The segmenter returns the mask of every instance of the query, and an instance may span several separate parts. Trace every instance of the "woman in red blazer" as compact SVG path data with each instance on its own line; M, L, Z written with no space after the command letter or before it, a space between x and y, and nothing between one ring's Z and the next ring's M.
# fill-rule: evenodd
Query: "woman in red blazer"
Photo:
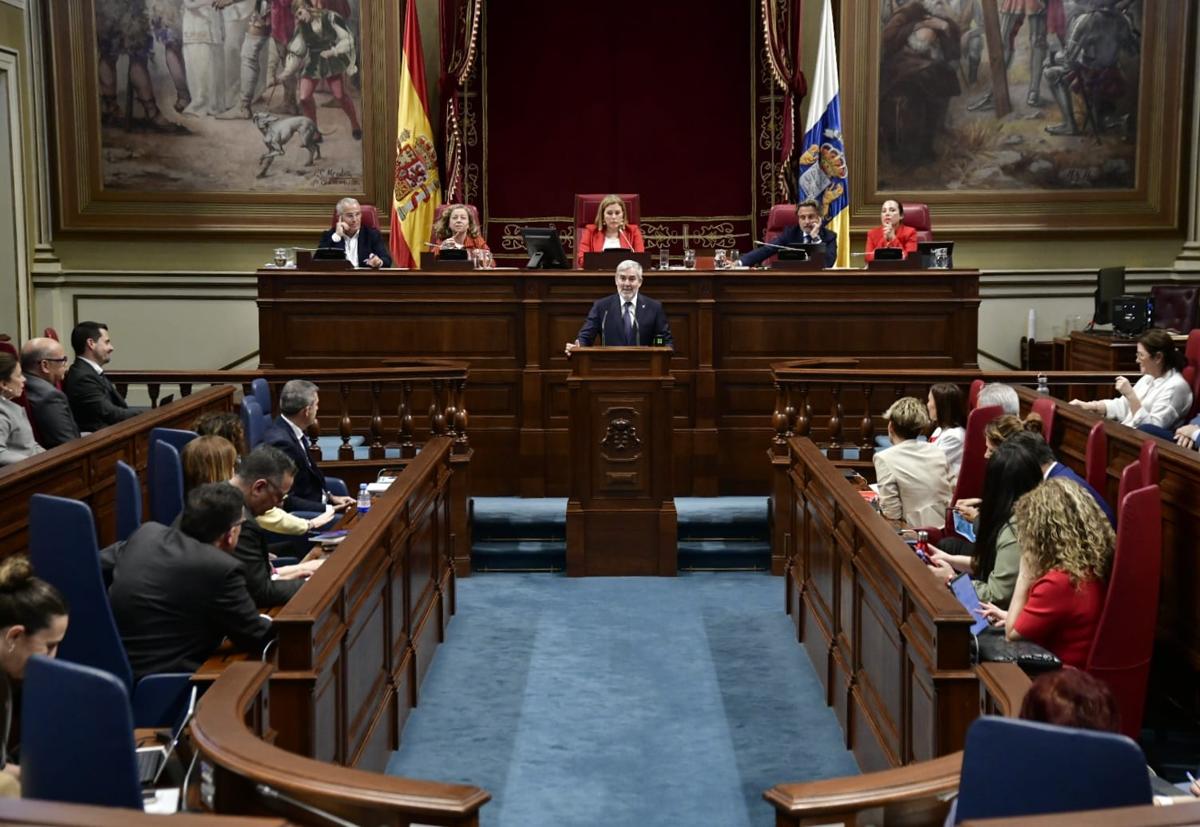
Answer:
M878 248L895 248L902 249L905 257L917 249L917 231L903 224L903 215L901 205L896 200L886 200L881 207L881 225L868 231L866 243L866 261L874 261L874 251Z
M454 204L445 210L434 225L434 239L439 246L432 249L435 259L445 249L489 250L488 246L481 234L479 226L474 220L471 212L464 204Z
M626 223L627 210L624 201L617 195L608 195L600 202L595 222L584 227L576 246L576 268L582 268L585 252L599 252L607 248L629 249L635 252L644 252L644 240L637 225Z

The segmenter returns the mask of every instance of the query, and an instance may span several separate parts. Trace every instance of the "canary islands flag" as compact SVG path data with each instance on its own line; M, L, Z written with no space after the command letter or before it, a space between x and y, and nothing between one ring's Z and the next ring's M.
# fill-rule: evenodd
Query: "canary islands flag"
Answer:
M798 201L812 200L818 203L827 227L838 235L837 267L849 267L850 256L848 170L845 155L840 113L839 81L836 46L832 19L831 0L823 0L821 28L814 82L811 86L804 134L798 149Z
M423 54L415 2L407 2L399 90L396 152L390 240L390 247L395 267L419 267L422 251L430 236L435 211L440 201L440 186L432 128L429 120Z

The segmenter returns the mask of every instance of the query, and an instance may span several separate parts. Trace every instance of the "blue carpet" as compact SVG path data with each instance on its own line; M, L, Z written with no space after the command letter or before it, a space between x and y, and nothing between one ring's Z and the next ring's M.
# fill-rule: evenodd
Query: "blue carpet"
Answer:
M550 575L491 574L458 581L459 612L421 690L422 702L410 718L388 773L480 785L494 796L481 812L483 825L710 825L724 827L774 824L773 811L760 796L771 784L857 773L853 758L842 746L842 733L782 608L783 582L778 578L752 573L700 573L671 578L568 578Z

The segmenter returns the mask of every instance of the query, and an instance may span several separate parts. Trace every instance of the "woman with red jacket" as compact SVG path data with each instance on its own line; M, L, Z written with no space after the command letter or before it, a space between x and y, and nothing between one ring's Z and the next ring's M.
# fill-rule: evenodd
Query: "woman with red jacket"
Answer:
M594 224L589 224L584 227L576 246L576 268L583 268L584 253L602 251L606 249L627 249L636 252L644 252L644 240L637 225L627 223L627 211L625 203L619 196L610 194L601 201Z
M470 209L465 204L451 204L434 223L433 232L436 246L432 251L435 258L439 257L442 250L452 249L481 250L489 250L487 243L482 237L481 230Z
M903 250L904 257L917 250L917 235L916 230L903 224L903 215L901 205L896 200L886 200L881 207L881 225L868 231L866 243L866 261L874 261L874 251L879 248L894 248Z

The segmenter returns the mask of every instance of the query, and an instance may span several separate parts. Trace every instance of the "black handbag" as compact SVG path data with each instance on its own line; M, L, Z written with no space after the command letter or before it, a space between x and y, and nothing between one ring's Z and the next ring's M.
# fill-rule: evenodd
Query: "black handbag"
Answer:
M1027 640L1009 641L1001 630L985 630L975 638L976 652L975 662L1015 663L1028 674L1035 674L1062 669L1063 663L1058 656L1037 644Z

